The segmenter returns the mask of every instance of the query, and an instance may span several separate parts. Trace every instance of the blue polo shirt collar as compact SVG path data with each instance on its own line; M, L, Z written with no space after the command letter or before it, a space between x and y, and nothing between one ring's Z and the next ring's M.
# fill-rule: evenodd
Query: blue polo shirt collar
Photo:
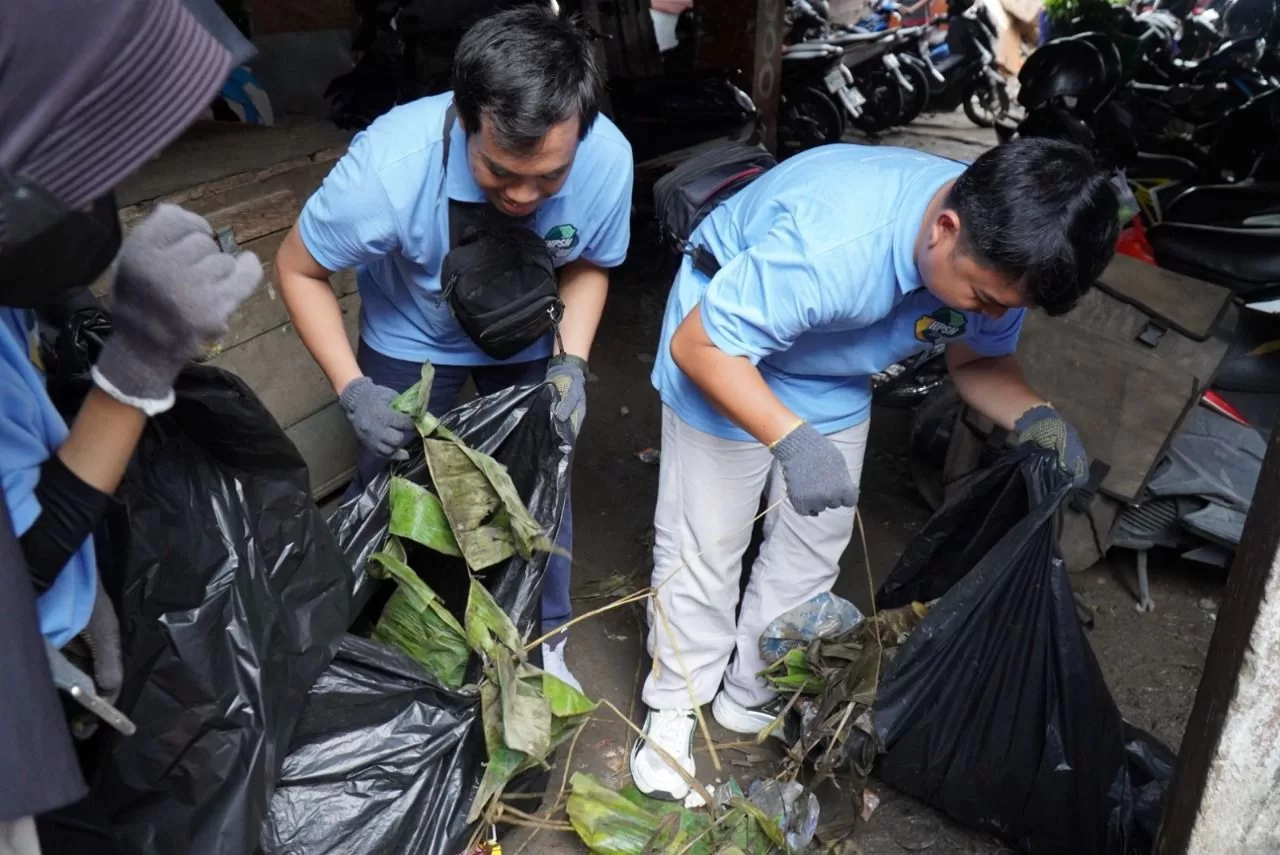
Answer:
M901 215L897 218L893 240L893 260L897 282L902 293L906 294L925 287L914 257L916 242L925 214L934 196L952 177L931 169L921 174L912 182L916 187L905 193Z

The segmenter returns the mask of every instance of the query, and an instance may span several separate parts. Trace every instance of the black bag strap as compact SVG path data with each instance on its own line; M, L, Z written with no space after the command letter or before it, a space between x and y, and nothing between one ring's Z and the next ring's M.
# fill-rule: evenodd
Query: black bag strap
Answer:
M442 154L443 158L442 171L442 190L444 180L447 176L447 169L449 160L451 145L451 136L453 127L456 121L456 106L451 102L446 112L444 121L442 143Z

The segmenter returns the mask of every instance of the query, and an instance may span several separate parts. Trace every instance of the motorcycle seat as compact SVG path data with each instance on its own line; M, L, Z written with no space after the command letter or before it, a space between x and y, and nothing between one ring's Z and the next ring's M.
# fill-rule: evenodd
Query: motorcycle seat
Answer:
M1272 283L1280 283L1280 228L1249 228L1237 229L1195 224L1162 222L1148 229L1146 235L1160 266L1227 287L1239 294L1245 294Z
M801 42L796 44L786 45L783 49L783 60L791 60L833 59L842 55L843 51L839 46L818 42Z
M953 53L934 63L937 70L945 76L952 70L966 62L967 57L959 55Z
M836 46L880 41L893 37L893 33L890 29L885 31L861 33L862 32L844 33L818 40L819 43L832 44Z
M1179 195L1165 210L1162 219L1167 222L1221 226L1231 228L1253 228L1248 222L1251 218L1265 217L1274 218L1280 214L1280 183L1243 183L1237 184L1196 186Z

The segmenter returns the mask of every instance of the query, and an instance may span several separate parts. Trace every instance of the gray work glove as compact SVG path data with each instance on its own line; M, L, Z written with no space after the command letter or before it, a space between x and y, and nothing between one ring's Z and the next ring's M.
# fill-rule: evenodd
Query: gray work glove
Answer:
M562 354L551 358L545 378L555 386L559 394L559 400L553 410L553 415L558 421L568 424L575 439L580 431L585 417L586 407L586 386L587 362L579 357L566 354Z
M362 446L383 457L390 457L418 435L412 417L391 409L391 404L398 395L394 390L375 384L368 376L358 378L348 383L339 396L339 400Z
M790 501L796 511L805 516L816 516L826 510L856 506L859 492L849 473L847 464L843 456L831 441L806 422L801 424L772 447L771 451L781 467Z
M99 579L94 602L88 623L82 633L91 653L93 675L99 694L110 703L114 704L120 693L123 681L123 667L119 624L114 608Z
M226 331L228 319L237 306L255 290L263 275L261 262L251 251L233 256L220 251L213 237L213 230L204 218L174 205L160 204L122 244L111 303L112 332L92 373L96 384L111 396L150 415L167 410L174 401L172 386L183 365Z
M1078 434L1051 405L1041 404L1028 409L1015 423L1014 430L1022 443L1030 442L1042 448L1053 451L1057 454L1060 467L1073 478L1076 487L1088 482L1089 472L1089 460Z

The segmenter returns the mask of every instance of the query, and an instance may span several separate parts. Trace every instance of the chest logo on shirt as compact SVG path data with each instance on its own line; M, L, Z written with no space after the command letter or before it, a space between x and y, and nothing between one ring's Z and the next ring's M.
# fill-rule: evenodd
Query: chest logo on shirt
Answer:
M566 258L578 244L579 236L577 228L572 225L565 224L552 227L545 235L544 240L548 250L556 260Z
M919 341L933 344L941 340L957 338L964 334L967 322L965 314L944 306L927 315L920 317L915 324L915 336Z

